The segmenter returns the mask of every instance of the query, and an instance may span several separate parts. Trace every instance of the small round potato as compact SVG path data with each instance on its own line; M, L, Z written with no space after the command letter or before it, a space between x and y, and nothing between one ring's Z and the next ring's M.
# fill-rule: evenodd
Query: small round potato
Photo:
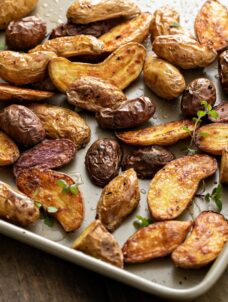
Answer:
M178 69L169 63L159 58L151 56L146 60L144 67L144 80L146 84L154 93L163 98L167 100L171 100L176 98L184 91L185 87L185 81L183 76Z
M0 166L5 166L13 164L18 158L19 158L20 154L19 150L15 143L4 133L1 130L0 133Z
M216 89L214 85L209 79L203 78L199 78L194 80L188 85L183 94L181 102L181 110L184 115L191 116L195 116L197 115L197 111L205 109L204 108L203 104L202 106L202 101L205 101L212 106L215 104L216 100Z

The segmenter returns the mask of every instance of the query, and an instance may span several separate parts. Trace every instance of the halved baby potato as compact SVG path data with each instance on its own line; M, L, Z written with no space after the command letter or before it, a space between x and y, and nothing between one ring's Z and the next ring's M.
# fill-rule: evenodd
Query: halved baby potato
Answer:
M16 144L12 141L10 137L1 131L0 132L0 166L5 166L13 164L18 158L19 158L20 154L19 150Z
M173 251L172 255L172 259L176 265L176 266L187 269L198 268L205 266L216 259L222 250L228 240L228 223L224 216L218 213L212 212L202 212L196 219L191 233L184 242Z
M118 243L115 239L112 234L109 233L99 220L95 220L87 227L75 241L73 244L73 249L80 251L95 258L99 259L106 262L121 268L123 268L123 255Z
M76 185L73 190L68 190L69 187L75 184L74 180L66 174L58 172L51 170L43 170L35 168L24 170L18 175L17 180L17 185L19 189L25 194L37 202L41 203L44 209L48 211L48 207L53 207L57 209L57 212L52 214L58 221L62 226L66 232L71 232L79 228L83 222L84 216L84 211L83 198L79 189ZM65 183L65 189L60 183Z
M227 148L225 149L224 149L222 153L221 164L220 179L221 183L225 183L228 184L228 148Z
M214 174L217 169L217 163L215 159L207 155L199 155L185 156L170 162L155 175L151 182L148 194L148 206L151 214L154 219L159 221L175 219L177 217L185 210L192 200L197 190L200 181Z

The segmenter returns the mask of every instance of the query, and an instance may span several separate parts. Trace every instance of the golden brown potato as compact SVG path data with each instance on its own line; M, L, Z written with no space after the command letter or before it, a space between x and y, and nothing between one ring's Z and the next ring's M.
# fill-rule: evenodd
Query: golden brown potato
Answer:
M103 42L105 44L104 48L106 52L112 52L116 50L120 46L129 42L136 42L140 43L144 41L148 35L149 33L149 27L152 19L152 15L149 13L141 13L133 19L128 20L114 27L109 31L100 37L99 40Z
M228 184L228 148L226 149L224 149L222 153L221 163L220 180L221 183L225 183Z
M30 54L27 54L10 51L2 51L0 54L0 77L4 80L13 84L21 86L41 81L44 79L47 74L47 67L50 60L56 57L56 54L52 52L38 52Z
M199 268L208 264L217 258L220 253L228 240L228 223L224 216L218 213L212 212L202 212L195 220L193 229L189 237L179 246L173 251L172 255L172 259L178 267L190 269L191 268Z
M10 22L11 21L18 20L26 16L34 9L37 4L38 0L16 0L18 1L12 0L1 0L0 7L0 29L5 29Z
M217 55L216 51L206 46L202 45L194 39L184 35L178 34L176 35L168 35L160 36L156 37L152 45L154 52L160 57L175 65L180 67L184 69L191 69L203 67L206 67L212 63L216 59Z
M124 89L139 76L143 67L144 62L146 54L146 49L141 45L135 42L131 42L126 44L119 48L109 56L106 60L101 63L97 64L73 63L64 58L56 58L52 60L49 65L49 74L51 79L55 85L60 91L65 92L74 81L80 77L89 76L98 77L109 82L117 87L122 90Z
M62 37L57 38L50 40L48 40L42 44L37 46L29 51L29 53L32 53L40 51L50 51L56 53L57 56L64 57L68 57L84 55L99 55L103 53L104 51L104 44L93 36L81 35L76 35L78 36Z
M217 169L217 163L215 159L207 155L200 155L184 156L169 163L155 175L151 182L148 194L148 207L153 218L159 221L164 220L169 220L174 219L180 215L184 211L191 201L196 191L201 180L213 175Z
M113 235L108 232L99 220L95 220L87 227L75 241L73 244L73 249L78 250L84 253L93 257L109 263L118 267L123 268L123 255L118 243L113 236Z
M201 44L211 47L217 50L220 50L228 46L228 11L226 7L222 5L219 1L215 0L207 0L204 4L196 17L195 22L195 31L198 39Z
M159 257L163 257L169 254L182 243L185 239L191 227L192 223L191 221L166 221L152 224L139 230L135 233L127 240L122 249L124 257L124 262L129 263L135 263L146 262Z
M17 178L17 185L19 189L25 194L37 202L41 203L44 209L49 213L55 217L62 226L66 232L70 232L76 230L81 226L84 216L84 210L83 199L81 193L79 189L72 178L65 174L51 170L43 170L35 168L23 170ZM50 213L49 207L57 208L55 213ZM66 186L65 190L62 185L64 182Z
M68 20L72 23L81 24L85 24L97 21L111 19L119 17L128 16L132 16L136 14L140 13L140 9L138 7L133 1L129 0L117 0L119 1L111 0L100 0L96 1L86 0L78 0L73 2L71 6L68 8L67 15Z
M194 128L194 123L190 120L179 120L177 121L168 122L163 124L157 125L142 129L130 131L121 132L117 132L116 135L120 140L127 144L134 145L144 146L155 145L161 145L159 146L167 145L171 145L182 139L189 137ZM188 126L189 132L183 129Z
M140 198L139 187L137 175L134 169L129 169L122 174L113 179L103 190L99 201L97 207L97 217L107 229L112 233L134 209L138 206Z
M48 99L54 96L55 96L55 94L51 92L43 91L17 87L1 83L0 86L0 102L3 101L5 102L14 101L24 102L41 101Z
M20 192L15 190L4 182L0 181L0 217L9 221L17 223L26 226L36 222L39 217L39 210L36 206L34 202L29 198Z
M207 153L217 155L222 155L223 150L228 147L228 124L226 123L213 123L200 127L197 131L195 141L196 144L199 149Z
M143 70L144 74L144 80L147 86L156 94L161 97L165 99L170 100L177 98L184 90L186 86L184 77L183 76L178 69L169 63L161 59L154 56L151 56L146 59Z
M34 112L38 116L41 121L46 132L47 137L55 139L59 138L63 138L68 139L72 141L76 144L78 150L83 147L89 142L90 138L90 129L86 122L80 115L73 111L69 109L62 107L50 104L32 104L27 107Z
M0 166L5 166L13 164L18 158L19 158L20 154L19 150L16 144L12 141L10 137L1 131L0 132Z

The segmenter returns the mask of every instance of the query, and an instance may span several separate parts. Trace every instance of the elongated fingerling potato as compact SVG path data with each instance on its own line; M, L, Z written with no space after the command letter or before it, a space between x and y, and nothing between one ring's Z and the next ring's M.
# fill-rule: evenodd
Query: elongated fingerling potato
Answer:
M196 219L191 233L189 237L179 246L173 251L172 255L172 259L176 266L187 269L198 268L205 266L216 259L222 250L228 240L228 223L224 216L218 213L212 212L202 212Z
M195 19L195 32L200 43L207 46L211 47L217 50L220 50L224 48L228 45L228 9L217 0L207 0L203 5Z
M124 89L132 82L138 77L143 67L144 62L146 54L146 49L140 44L134 42L123 45L119 48L109 56L106 60L101 63L97 64L73 63L64 58L57 58L50 61L49 68L49 73L50 77L54 84L60 91L65 92L69 87L72 83L80 77L89 76L97 77L106 80L117 87L122 90Z
M138 206L140 198L139 187L138 181L136 173L133 169L129 169L122 174L113 179L103 190L99 201L97 207L97 214L96 218L98 218L106 228L108 231L113 232L133 210Z
M194 123L190 120L179 120L177 121L169 122L162 124L142 129L130 131L122 132L117 132L116 135L120 140L127 144L134 145L144 146L157 145L171 145L182 139L189 137L194 128ZM186 126L190 130L188 131L185 130Z
M25 195L15 190L4 182L0 181L0 217L3 219L20 224L26 226L36 222L39 217L39 210L33 201Z
M122 249L124 257L124 262L129 263L135 263L146 262L159 257L163 257L169 254L182 243L185 239L191 227L192 223L191 221L166 221L152 224L139 230L135 233L127 240Z
M76 230L81 226L84 216L84 210L83 199L81 193L79 189L75 184L72 178L65 174L58 172L50 170L42 170L34 168L22 171L17 178L17 188L25 194L37 202L41 203L44 208L48 211L48 207L53 207L57 209L56 213L52 214L58 221L62 226L66 232L70 232ZM59 184L59 180L62 184L64 182L69 190L65 188L65 189ZM75 186L73 190L70 190L71 186Z
M19 150L16 144L12 141L10 137L1 131L0 132L0 166L5 166L13 164L18 158L19 158L20 154Z
M118 243L113 236L113 235L108 232L99 220L95 220L87 227L75 241L73 244L73 249L80 251L86 254L91 256L109 263L118 267L123 268L123 255Z
M192 156L185 156L178 159L174 160L169 163L155 175L151 182L148 194L148 207L153 218L159 221L175 219L177 217L187 208L197 190L200 181L214 174L217 169L217 163L215 159L207 155L194 155Z
M220 179L221 183L225 183L228 184L228 148L226 149L224 149L222 153L221 164Z
M228 144L228 124L226 123L213 123L201 127L197 130L195 140L195 142L198 148L203 151L207 153L217 155L221 155L224 149L227 148Z
M32 53L40 51L50 51L61 57L68 57L84 55L98 55L102 53L103 53L104 44L93 36L81 35L76 35L78 36L62 37L57 38L49 40L48 40L42 44L37 46L28 52Z
M134 18L126 21L114 27L109 31L100 37L99 40L103 42L105 46L104 47L105 51L108 52L112 52L122 45L129 42L136 42L140 43L144 41L145 40L149 33L149 27L152 19L152 15L149 13L142 13L140 14Z

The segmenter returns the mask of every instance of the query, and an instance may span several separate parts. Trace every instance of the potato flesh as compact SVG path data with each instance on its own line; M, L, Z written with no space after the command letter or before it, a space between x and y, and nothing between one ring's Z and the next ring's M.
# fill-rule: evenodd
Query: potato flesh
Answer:
M128 43L119 48L109 56L106 60L101 63L97 64L73 63L63 58L57 58L50 61L49 68L49 73L50 77L54 84L60 91L65 92L74 81L80 77L89 76L97 77L108 81L122 90L124 89L132 82L138 77L143 67L144 62L146 54L146 51L144 47L138 43L132 42L133 43Z
M214 174L217 169L217 163L215 159L207 155L194 155L192 156L184 156L169 163L155 175L151 182L148 194L148 206L151 214L154 219L159 221L175 219L177 217L185 210L191 201L198 187L200 181Z
M99 220L95 220L89 225L75 241L73 244L73 249L78 250L93 257L97 258L104 261L121 268L123 267L123 255L118 243L115 239L105 228Z
M21 172L17 178L17 185L20 190L25 194L36 201L41 203L44 208L48 210L48 207L54 207L59 210L54 214L52 214L59 222L67 233L76 230L81 226L84 217L84 213L83 198L78 188L78 194L74 194L70 192L64 192L62 188L58 185L57 181L62 180L66 181L67 185L73 185L75 181L65 174L58 172L50 170L42 170L34 168L33 169L25 170Z
M204 3L195 20L195 31L198 39L201 44L211 47L217 50L220 50L228 46L228 11L226 7L222 5L219 1L213 0L209 0Z
M139 230L129 238L122 248L125 263L136 263L145 262L159 257L163 257L169 254L182 243L185 239L191 227L192 223L191 221L166 221L152 224Z
M119 132L115 135L122 141L127 144L144 146L157 145L163 146L164 145L171 145L182 139L189 137L191 132L194 130L194 123L190 120L177 120L179 121L174 121L138 130L133 131ZM183 128L187 126L190 131L188 132Z
M18 158L19 158L20 154L19 150L16 144L12 141L10 137L4 133L0 131L0 166L4 166L13 164Z
M140 43L144 41L148 35L149 33L149 28L152 18L151 14L147 13L143 13L132 19L124 22L118 25L100 37L99 40L103 42L105 45L104 49L108 52L112 52L122 45L129 42L136 42Z
M224 149L227 148L228 144L228 124L226 123L212 123L214 124L210 124L200 127L198 130L196 134L196 139L195 141L198 148L203 151L210 154L217 155L221 155ZM201 133L207 133L207 135L205 136L201 135Z
M183 244L182 244L173 251L172 255L172 259L177 266L183 268L199 268L208 264L217 258L217 257L222 250L228 240L228 223L224 216L220 214L213 212L202 212L195 221L193 229L191 233L187 238Z
M225 183L228 184L228 148L224 150L223 151L222 153L221 166L220 179L221 183Z

